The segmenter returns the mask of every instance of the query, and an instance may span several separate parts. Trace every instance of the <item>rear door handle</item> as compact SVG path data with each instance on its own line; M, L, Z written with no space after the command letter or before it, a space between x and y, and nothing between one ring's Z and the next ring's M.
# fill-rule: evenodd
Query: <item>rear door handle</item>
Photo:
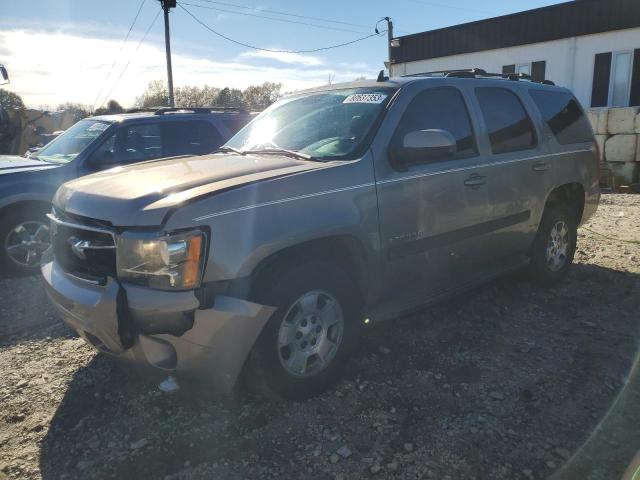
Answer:
M532 169L537 172L544 172L549 170L551 166L549 162L538 162L533 165Z
M464 185L470 187L478 187L487 183L487 177L476 174L474 174L464 181Z

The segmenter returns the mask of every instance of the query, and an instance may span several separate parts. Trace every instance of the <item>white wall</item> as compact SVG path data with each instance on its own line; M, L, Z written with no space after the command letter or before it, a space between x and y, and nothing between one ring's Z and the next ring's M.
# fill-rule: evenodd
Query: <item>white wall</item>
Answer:
M536 61L546 61L546 78L553 81L558 85L570 88L585 107L590 106L594 63L594 57L596 53L625 50L640 48L640 28L623 30L513 47L396 64L392 66L392 76L396 76L437 70L474 68L482 68L489 72L502 72L502 65L529 63Z

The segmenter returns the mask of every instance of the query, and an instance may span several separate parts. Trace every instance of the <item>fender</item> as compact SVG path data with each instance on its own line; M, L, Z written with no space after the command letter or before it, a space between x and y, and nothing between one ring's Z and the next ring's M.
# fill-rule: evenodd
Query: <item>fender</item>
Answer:
M16 194L6 197L0 198L0 209L15 204L28 201L37 201L41 202L50 203L53 196L53 191L49 196L45 193L39 192L25 192Z

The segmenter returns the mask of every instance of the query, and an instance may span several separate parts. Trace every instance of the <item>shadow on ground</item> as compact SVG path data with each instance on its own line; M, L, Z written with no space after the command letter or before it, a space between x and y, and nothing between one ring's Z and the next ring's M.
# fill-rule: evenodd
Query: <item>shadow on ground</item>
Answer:
M211 398L189 388L170 398L155 389L159 377L150 378L100 355L76 372L41 445L40 468L43 478L159 478L175 474L177 478L334 478L339 473L348 478L372 476L370 458L384 467L380 479L431 472L438 478L545 478L557 470L556 479L618 479L640 446L638 368L631 369L638 350L639 329L640 283L638 275L579 263L564 284L553 291L538 288L514 275L410 316L370 328L345 372L343 381L330 392L305 402L295 403L246 397L235 403ZM334 461L331 454L345 444L353 454Z

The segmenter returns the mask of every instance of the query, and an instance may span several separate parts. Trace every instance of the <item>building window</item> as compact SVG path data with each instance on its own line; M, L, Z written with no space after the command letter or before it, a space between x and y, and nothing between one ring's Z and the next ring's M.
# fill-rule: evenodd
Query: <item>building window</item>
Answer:
M621 107L640 105L640 48L634 51L603 52L595 55L591 103L591 107L602 107L606 106Z
M615 107L624 107L628 106L631 80L631 70L632 52L627 51L625 52L617 52L613 54L611 73L609 99L608 105Z
M531 76L532 80L538 82L542 82L545 78L546 63L543 59L539 61L535 61L528 63L505 65L502 68L502 73L505 74L517 73L518 74L522 73Z

